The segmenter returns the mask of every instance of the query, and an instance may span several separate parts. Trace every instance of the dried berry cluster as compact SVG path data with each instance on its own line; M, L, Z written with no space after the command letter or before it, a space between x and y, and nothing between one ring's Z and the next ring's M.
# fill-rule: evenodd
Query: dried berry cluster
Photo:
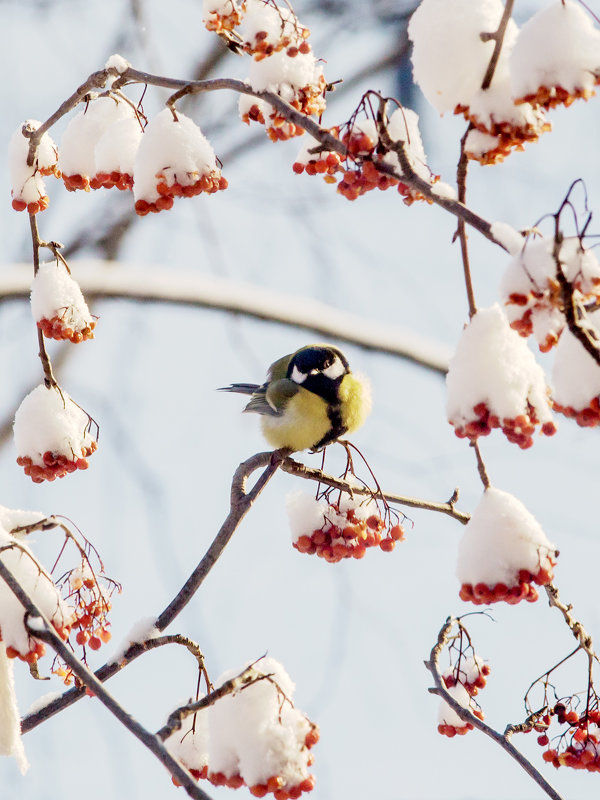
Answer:
M548 555L550 567L546 568L541 568L534 574L527 570L522 568L515 577L515 585L509 586L504 583L497 583L491 586L481 582L474 585L469 583L462 584L459 595L462 600L472 602L477 605L504 602L514 605L524 600L534 602L539 598L533 583L543 587L553 580L553 568L556 562Z
M366 518L360 518L352 508L340 511L337 505L329 504L330 518L325 511L323 525L311 533L299 536L293 545L300 553L315 554L331 563L336 563L346 558L362 559L368 548L377 546L385 552L390 552L394 549L396 542L404 540L404 531L399 523L390 527L385 536L383 535L386 525L383 519L377 514L372 514Z
M472 441L476 441L479 436L489 435L494 428L501 428L509 441L516 444L522 449L527 449L533 445L533 434L539 422L535 409L531 404L527 402L527 413L519 415L514 418L505 418L501 420L498 416L492 413L485 402L481 402L473 407L474 418L463 426L455 426L455 434L460 438L468 438ZM540 428L541 433L548 436L554 435L557 429L555 423L547 420Z

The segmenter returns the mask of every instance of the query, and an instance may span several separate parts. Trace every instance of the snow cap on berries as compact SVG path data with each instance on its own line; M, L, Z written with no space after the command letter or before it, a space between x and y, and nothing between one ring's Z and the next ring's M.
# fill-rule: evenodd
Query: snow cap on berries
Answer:
M208 766L209 732L208 723L208 711L204 709L184 718L181 727L173 732L164 742L165 746L170 753L181 762L197 777L206 777ZM198 699L202 699L203 695L199 695Z
M0 555L1 560L44 615L58 628L68 627L73 622L73 609L63 601L57 588L49 575L37 560L28 546L20 538L16 538L0 525L0 547L5 548ZM24 625L25 609L4 581L0 581L0 635L5 646L24 657L35 651L35 645Z
M449 704L441 698L438 710L438 725L451 726L458 730L465 728L467 724ZM460 682L446 689L454 700L460 704L464 709L469 709L471 704L471 696Z
M58 149L47 132L40 139L33 165L29 166L27 162L29 151L29 138L23 135L22 129L26 126L32 130L37 130L42 123L36 120L27 120L16 129L11 138L8 150L10 180L12 189L13 207L16 211L28 209L31 214L46 208L48 203L43 175L60 175L57 164L58 160Z
M432 174L427 165L427 160L421 137L418 123L419 115L411 109L402 107L397 109L391 114L388 122L387 131L392 141L404 143L406 155L413 169L417 175L427 181L431 181ZM401 170L397 154L389 152L384 158L384 162L393 164L401 173Z
M535 576L543 569L551 576L556 552L555 546L548 540L540 524L518 499L506 492L492 487L485 490L466 527L459 546L456 574L461 584L475 585L482 583L491 588L501 583L509 588L519 585L519 572L524 570Z
M127 116L111 125L98 140L94 152L96 170L95 175L97 180L105 185L109 182L121 188L132 188L135 158L142 139L143 131L139 119L135 116ZM119 176L127 176L127 182L122 186L119 182ZM109 180L101 180L101 176L107 176Z
M95 148L104 133L116 122L125 118L134 116L134 111L129 104L112 96L102 96L94 99L87 103L84 109L71 119L64 132L61 142L59 164L66 186L69 190L82 189L89 190L90 178L96 174Z
M301 26L293 10L284 6L280 7L264 0L246 0L246 10L238 31L244 42L244 49L257 55L259 59L263 53L268 55L290 45L298 46L305 40L308 30Z
M90 430L91 422L89 415L78 406L66 392L55 387L49 388L41 384L25 397L16 413L13 430L16 448L19 456L18 463L22 463L34 481L39 482L45 479L51 479L50 471L54 470L56 476L61 477L69 471L88 468L86 459L96 448L96 442ZM60 464L55 461L61 457Z
M148 123L137 152L134 165L134 195L138 212L138 203L155 204L162 196L172 202L172 197L183 194L188 187L191 194L206 191L210 192L224 188L213 148L198 126L189 118L178 111L175 118L170 108L165 108Z
M282 665L271 658L264 658L255 664L252 671L257 679L264 675L268 676L225 696L209 708L209 761L211 773L222 773L228 778L240 776L248 786L267 785L270 779L278 778L281 789L288 790L311 781L308 770L311 755L305 741L315 727L291 703L295 687ZM227 680L236 676L239 672L231 671L221 676L216 684L217 688Z
M556 270L561 270L565 278L585 301L596 301L600 295L600 265L593 250L586 249L577 237L564 238L558 248L553 237L541 237L528 240L509 264L501 280L500 293L506 305L505 310L511 326L523 336L533 333L541 350L546 352L558 341L565 324L562 298Z
M569 416L576 416L579 424L583 426L600 425L600 367L570 330L565 329L556 348L556 354L552 372L553 398L556 408ZM600 323L600 312L596 311L587 315L591 324L598 330Z
M412 57L414 78L431 104L441 113L455 110L456 106L469 106L475 94L479 91L494 49L494 41L482 41L481 34L486 32L494 33L497 29L505 7L500 0L423 0L409 21L408 33L413 43L413 53ZM516 35L516 25L510 19L505 36L506 47L510 46Z
M522 28L510 57L513 96L549 107L562 103L570 104L575 97L589 97L600 74L600 30L594 27L591 16L581 5L570 0L556 0L552 4L540 9Z
M38 271L33 280L31 290L31 309L34 320L50 338L67 339L74 341L82 341L86 338L92 338L95 324L78 284L71 276L63 262L58 259L56 261L40 264Z
M14 668L6 653L6 645L0 641L0 756L14 757L22 775L26 773L29 767L21 736L21 716L18 709L14 678Z
M549 433L552 419L543 370L536 362L534 356L520 336L510 328L506 316L497 303L490 308L481 309L475 314L463 332L455 353L451 360L447 377L447 419L459 430L468 429L468 425L476 421L479 415L476 410L483 403L487 411L496 421L495 427L511 428L510 421L526 416L533 425L537 421L547 426L544 432ZM528 444L519 440L521 446Z

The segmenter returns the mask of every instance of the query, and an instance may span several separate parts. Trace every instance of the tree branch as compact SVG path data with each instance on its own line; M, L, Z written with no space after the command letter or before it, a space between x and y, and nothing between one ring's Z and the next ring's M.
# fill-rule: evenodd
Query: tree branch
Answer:
M26 624L28 632L33 636L49 645L88 689L140 742L145 745L179 783L184 786L188 795L196 800L210 800L210 796L203 791L188 771L172 756L158 737L146 729L121 706L104 687L101 681L80 662L56 632L48 619L44 616L0 558L0 576L23 606L26 613Z
M424 663L434 679L435 687L429 689L430 693L435 694L445 701L462 720L469 723L489 737L512 757L552 800L562 800L562 798L535 767L516 749L507 736L500 733L472 714L470 710L460 705L450 694L445 687L439 667L439 661L442 650L448 643L451 630L456 621L454 617L448 617L438 636L437 642L431 650L430 659Z

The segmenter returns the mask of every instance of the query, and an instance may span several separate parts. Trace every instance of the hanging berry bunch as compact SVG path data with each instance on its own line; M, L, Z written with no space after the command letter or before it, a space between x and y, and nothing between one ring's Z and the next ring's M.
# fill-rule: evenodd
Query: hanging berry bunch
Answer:
M477 605L501 602L516 604L523 600L534 602L539 598L533 583L542 586L551 583L558 552L548 539L537 521L518 499L507 493L491 487L484 491L483 496L466 526L459 548L456 572L461 584L460 597Z
M273 794L276 800L297 800L304 793L314 789L314 777L308 772L313 760L312 748L319 740L318 727L293 705L294 686L283 666L272 658L263 658L245 670L242 685L184 722L184 726L166 740L166 746L190 771L197 779L207 778L214 786L227 786L234 789L247 785L254 798ZM223 675L216 683L216 690L237 675L232 671Z
M450 666L442 674L442 683L453 699L479 719L484 720L483 712L474 699L480 689L485 687L490 668L475 652L469 634L459 618L454 623L458 631L450 637L448 647ZM465 720L442 698L438 712L438 732L450 738L459 735L464 735L474 727L472 723Z
M77 343L93 338L93 333L96 323L90 312L79 286L72 276L65 260L57 254L56 261L40 264L31 286L31 310L37 325L47 338L66 340Z
M32 132L38 129L42 123L36 120L27 120L14 132L9 145L9 165L11 186L12 206L15 211L26 211L30 214L36 214L46 209L49 202L45 187L44 176L54 175L59 178L61 173L58 167L58 149L47 132L41 138L35 154L33 164L28 164L30 138L24 135L23 131Z
M57 386L47 387L42 383L25 397L15 415L14 428L14 439L18 454L17 462L34 482L52 481L74 471L88 469L88 459L97 448L97 427L90 416L73 401L68 394Z
M536 363L533 355L519 335L510 328L506 317L498 304L488 309L480 309L472 318L463 332L447 373L447 414L457 436L475 441L481 436L486 436L495 428L501 428L509 441L524 449L532 446L536 426L540 426L540 432L547 436L555 434L556 427L551 414L549 396L542 368Z
M136 155L134 169L134 193L136 214L143 216L172 208L175 197L190 197L203 193L211 194L227 188L227 181L222 176L212 147L197 125L186 116L169 108L165 108L148 123Z

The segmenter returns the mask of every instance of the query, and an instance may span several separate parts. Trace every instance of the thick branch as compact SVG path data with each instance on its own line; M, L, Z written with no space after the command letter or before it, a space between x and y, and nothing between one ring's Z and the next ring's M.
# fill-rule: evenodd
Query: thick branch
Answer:
M259 453L238 466L232 481L230 512L206 553L177 595L158 617L155 626L159 631L164 630L187 605L221 554L245 515L280 465L281 459L288 451L280 451ZM22 732L24 733L36 727L42 722L80 699L85 692L79 688L72 688L34 713L24 718L22 722ZM98 681L104 682L146 651L156 646L151 638L148 642L135 643L128 647L117 662L112 661L105 664L96 671L95 676ZM258 469L267 466L250 491L245 490L249 476Z
M514 0L506 0L506 2L502 17L497 30L493 33L482 34L481 37L484 41L494 40L494 49L482 83L482 89L486 90L490 87L500 55L508 23L511 17L514 4Z
M462 706L449 694L443 682L439 666L441 652L448 642L450 633L455 622L455 618L449 617L440 631L437 641L431 651L430 660L425 662L425 665L432 675L436 687L428 690L443 699L462 720L469 723L489 737L512 757L552 800L563 800L556 791L546 780L538 770L516 749L507 736L500 733L472 714L469 709Z

